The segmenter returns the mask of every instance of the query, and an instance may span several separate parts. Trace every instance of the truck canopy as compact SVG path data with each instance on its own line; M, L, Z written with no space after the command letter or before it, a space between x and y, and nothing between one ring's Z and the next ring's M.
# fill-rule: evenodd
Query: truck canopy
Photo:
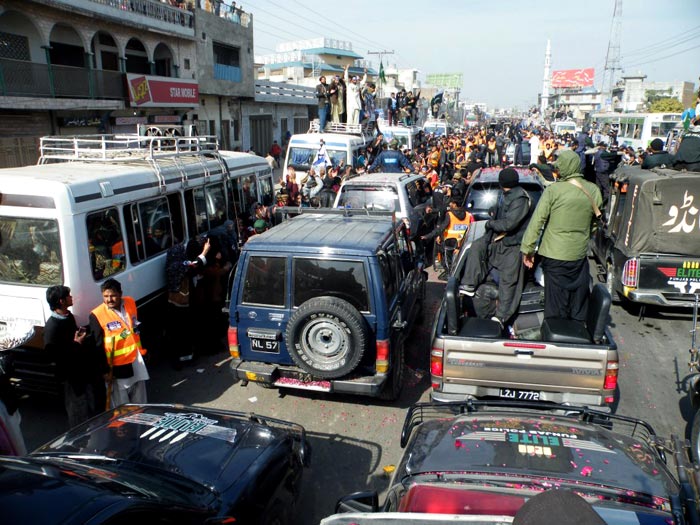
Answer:
M652 170L643 170L638 167L628 166L620 166L611 177L614 183L622 186L627 185L626 195L619 233L614 246L628 256L635 256L645 252L699 256L700 252L700 200L695 201L696 197L700 198L700 176L696 173L657 168Z

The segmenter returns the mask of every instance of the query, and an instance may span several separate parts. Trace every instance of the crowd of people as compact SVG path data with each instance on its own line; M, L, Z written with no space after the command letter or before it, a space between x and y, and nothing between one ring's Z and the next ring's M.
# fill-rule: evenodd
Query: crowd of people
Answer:
M291 166L277 183L275 204L252 202L237 228L231 219L215 231L169 248L165 266L168 294L164 345L177 368L201 354L225 350L226 319L222 312L230 273L243 243L282 221L289 207L332 207L341 182L366 171L422 174L420 201L432 203L424 209L424 223L436 226L412 232L418 248L431 261L433 241L445 242L462 237L473 219L464 205L468 185L481 168L497 167L503 194L485 224L486 234L474 244L461 278L460 293L474 298L477 315L493 319L506 330L517 310L524 283L536 263L543 270L545 289L545 316L583 321L586 315L589 277L586 249L608 194L609 174L620 164L639 165L644 169L662 166L700 169L700 116L693 121L676 155L665 152L663 142L654 140L645 152L617 146L614 133L608 133L608 141L600 140L600 130L585 130L575 135L557 135L545 127L506 122L499 126L475 128L446 136L421 136L416 149L399 148L396 140L386 142L380 131L352 164L325 162L311 168L300 181ZM146 403L146 383L149 378L136 305L132 299L123 295L120 282L108 277L101 286L103 301L92 310L88 326L78 326L70 310L74 301L67 286L51 286L45 295L52 313L44 331L45 348L55 356L59 374L64 383L64 400L71 427L104 409L128 402ZM520 183L514 164L529 167L541 180L545 189L536 207ZM366 106L345 102L329 111L330 119L352 118ZM484 285L495 283L497 296L480 293ZM523 142L530 143L530 158L523 159ZM278 145L273 156L279 158L283 152ZM515 147L511 156L507 151L509 142Z

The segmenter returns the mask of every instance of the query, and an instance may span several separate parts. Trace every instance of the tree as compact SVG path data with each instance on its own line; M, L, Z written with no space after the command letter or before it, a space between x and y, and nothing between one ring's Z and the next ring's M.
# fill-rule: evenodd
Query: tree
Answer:
M683 106L681 102L677 99L673 97L662 97L664 98L659 98L653 101L649 104L649 112L653 113L668 112L672 112L679 113L683 111Z

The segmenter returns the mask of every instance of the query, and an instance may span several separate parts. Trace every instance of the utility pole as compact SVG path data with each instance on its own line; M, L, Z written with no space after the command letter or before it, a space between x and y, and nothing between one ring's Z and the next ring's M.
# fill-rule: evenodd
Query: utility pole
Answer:
M601 105L604 111L610 111L614 110L612 99L612 92L614 84L614 79L616 70L621 70L620 61L620 48L622 9L622 0L615 0L615 3L610 35L609 43L607 51L601 91L602 100Z
M389 50L375 51L370 51L368 50L367 54L370 55L379 55L380 61L380 68L382 67L383 61L383 56L386 55L392 55L394 54L394 50L388 51ZM383 98L382 82L380 80L379 83L379 99Z
M551 73L550 69L551 63L551 44L549 38L547 42L545 58L543 83L541 99L540 112L541 118L544 120L549 103L549 95Z

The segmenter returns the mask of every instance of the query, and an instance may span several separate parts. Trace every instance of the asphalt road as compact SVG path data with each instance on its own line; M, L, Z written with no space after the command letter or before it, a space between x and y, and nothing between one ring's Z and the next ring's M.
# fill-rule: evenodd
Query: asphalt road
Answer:
M398 402L387 403L368 398L297 391L268 390L255 385L233 384L226 354L203 357L194 365L175 372L165 361L151 363L148 393L150 402L202 405L262 414L295 421L306 427L312 449L311 466L305 474L304 488L296 521L300 525L317 524L321 518L333 512L335 502L339 497L355 491L376 489L381 494L388 486L389 476L384 473L384 466L398 464L402 451L399 446L399 436L406 408L416 402L429 400L428 352L430 327L443 287L431 271L425 321L415 326L409 340L404 389ZM685 384L692 317L689 311L659 311L648 307L644 319L638 320L638 313L615 305L612 312L612 330L620 350L620 400L615 412L645 419L655 427L659 435L684 434L689 411L685 401ZM67 429L67 421L61 405L55 400L28 397L22 400L23 429L28 448L32 450Z

